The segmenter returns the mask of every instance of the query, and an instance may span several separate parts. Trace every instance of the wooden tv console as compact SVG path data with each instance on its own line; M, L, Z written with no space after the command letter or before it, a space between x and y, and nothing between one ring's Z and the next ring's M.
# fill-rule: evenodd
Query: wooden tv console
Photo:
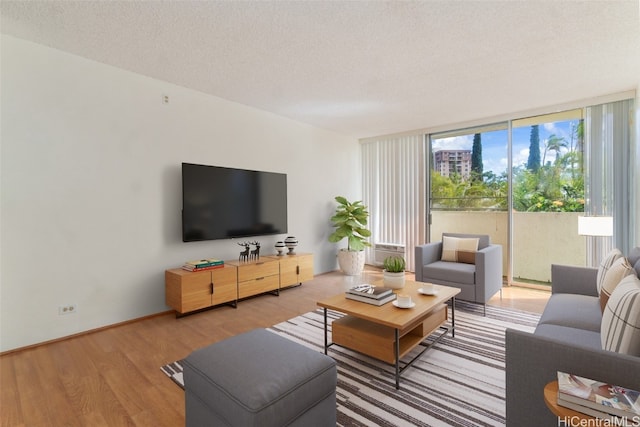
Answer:
M313 279L313 254L301 253L300 254L277 256L267 256L251 261L226 261L222 268L192 272L177 268L165 270L165 300L167 305L174 309L179 316L204 310L223 304L227 304L237 307L238 300L270 292L278 296L281 289L299 285L303 282Z

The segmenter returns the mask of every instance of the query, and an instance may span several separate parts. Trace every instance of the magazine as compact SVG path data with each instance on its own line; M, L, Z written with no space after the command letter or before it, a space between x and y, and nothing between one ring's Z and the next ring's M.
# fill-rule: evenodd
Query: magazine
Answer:
M640 392L622 387L558 371L558 404L578 411L582 411L573 406L567 406L566 403L573 403L583 407L590 408L600 413L608 414L627 418L640 417Z

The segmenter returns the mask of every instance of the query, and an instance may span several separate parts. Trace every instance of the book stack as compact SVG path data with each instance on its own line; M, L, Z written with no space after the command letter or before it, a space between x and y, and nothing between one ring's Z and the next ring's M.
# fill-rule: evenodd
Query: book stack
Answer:
M566 407L592 416L601 419L611 420L615 417L619 419L615 425L625 426L627 422L632 422L640 420L640 392L558 371L558 405Z
M207 270L224 267L224 261L217 259L201 259L203 260L189 261L185 262L181 269L194 272L195 271Z
M345 296L346 298L374 305L380 306L396 299L396 295L390 288L382 287L378 287L368 284L362 284L350 288L346 291Z

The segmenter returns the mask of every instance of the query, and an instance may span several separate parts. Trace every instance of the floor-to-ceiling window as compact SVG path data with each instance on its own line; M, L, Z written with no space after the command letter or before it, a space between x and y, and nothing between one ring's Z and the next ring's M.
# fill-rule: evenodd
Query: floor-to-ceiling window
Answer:
M582 157L584 147L582 109L522 119L504 123L430 135L430 188L429 197L430 217L430 241L439 241L443 232L488 234L493 242L503 246L503 272L508 281L530 285L547 285L550 281L550 264L555 263L585 265L585 242L577 233L578 216L584 212L584 171Z
M370 208L373 245L382 242L401 244L404 248L412 271L414 245L429 241L439 241L445 231L489 234L493 242L504 245L504 274L509 283L525 283L536 286L549 284L551 264L593 265L606 245L600 244L603 239L578 235L579 215L610 215L614 217L614 237L611 243L624 251L637 244L634 240L637 216L633 180L637 173L631 158L636 142L632 129L634 99L627 99L579 109L440 133L416 132L403 136L372 138L363 142L363 198ZM372 248L367 255L368 262L373 263L374 252ZM599 249L588 256L589 246Z
M508 239L508 135L507 122L430 135L429 166L430 186L428 196L430 212L429 231L430 241L440 241L443 232L483 234L488 234L493 242L507 247ZM506 249L503 253L503 263L505 267L509 264Z
M512 217L512 276L515 283L546 284L550 282L550 264L585 265L585 241L577 232L578 216L583 215L585 202L583 157L584 147L584 138L582 109L512 121L511 141L512 145Z

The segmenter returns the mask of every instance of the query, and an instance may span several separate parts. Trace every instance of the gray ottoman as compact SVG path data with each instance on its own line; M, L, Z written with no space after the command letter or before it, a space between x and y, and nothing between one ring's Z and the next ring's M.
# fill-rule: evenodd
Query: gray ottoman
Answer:
M263 329L257 329L224 340L193 352L182 362L185 387L186 427L215 426L258 426L262 427L301 426L336 426L336 388L337 374L335 362L332 358Z

